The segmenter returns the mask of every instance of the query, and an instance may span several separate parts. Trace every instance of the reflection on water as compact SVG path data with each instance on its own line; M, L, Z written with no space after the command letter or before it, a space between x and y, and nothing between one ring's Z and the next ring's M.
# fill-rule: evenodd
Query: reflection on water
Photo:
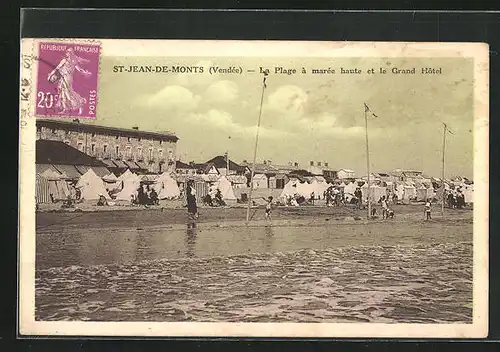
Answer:
M204 228L200 224L190 223L186 230L152 229L108 230L104 233L83 230L37 235L37 269L45 269L53 267L76 265L92 265L136 262L155 259L180 259L186 256L200 258L255 253L295 251L307 248L316 249L338 248L346 246L427 243L469 241L472 234L472 224L461 224L442 226L434 224L401 225L393 224L379 224L375 227L360 225L328 226L322 227L279 227L273 226L241 228Z
M196 223L192 222L194 223L188 223L186 233L186 257L190 258L194 256L195 254L196 239L197 235Z

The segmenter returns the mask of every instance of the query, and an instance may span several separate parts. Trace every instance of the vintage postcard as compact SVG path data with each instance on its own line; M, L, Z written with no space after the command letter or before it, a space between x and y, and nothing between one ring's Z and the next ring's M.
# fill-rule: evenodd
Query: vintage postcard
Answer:
M488 332L488 222L489 72L488 45L479 43L425 43L120 40L33 38L22 40L20 91L19 325L20 335L255 337L486 337Z

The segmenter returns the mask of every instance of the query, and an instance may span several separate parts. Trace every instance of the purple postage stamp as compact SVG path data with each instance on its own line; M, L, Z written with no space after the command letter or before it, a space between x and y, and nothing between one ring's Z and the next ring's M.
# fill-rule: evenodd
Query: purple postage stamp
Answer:
M96 118L97 99L98 95L97 88L100 51L100 46L96 44L41 42L39 46L37 87L35 112L37 116L90 118Z

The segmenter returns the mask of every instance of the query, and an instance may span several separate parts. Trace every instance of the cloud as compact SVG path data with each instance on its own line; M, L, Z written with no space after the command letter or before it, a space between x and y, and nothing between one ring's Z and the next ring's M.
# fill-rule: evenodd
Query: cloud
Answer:
M189 115L188 120L191 123L195 124L201 128L199 129L208 128L213 128L231 135L238 135L246 137L254 137L257 130L257 126L244 126L234 122L232 115L228 112L215 109L211 109L204 113L193 113ZM271 129L261 126L259 130L259 135L266 138L279 138L290 134L290 132Z
M151 95L146 95L140 96L137 100L138 105L168 109L174 109L184 111L193 111L198 105L200 98L199 96L195 95L188 89L184 87L176 85L169 85Z
M230 102L235 100L238 97L239 91L237 84L231 81L226 80L222 80L212 84L206 89L204 97L207 100L211 102L220 103Z
M278 113L284 114L289 117L301 116L305 110L308 99L307 93L299 87L294 85L284 85L277 89L268 96L265 108Z

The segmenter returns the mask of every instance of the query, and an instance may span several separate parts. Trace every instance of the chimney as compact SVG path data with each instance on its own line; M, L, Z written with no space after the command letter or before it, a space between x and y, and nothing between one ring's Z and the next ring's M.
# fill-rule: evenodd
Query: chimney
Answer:
M73 122L76 123L80 123L79 119L73 119Z
M317 166L320 167L321 167L322 162L321 164L321 162L317 162Z
M191 166L195 165L194 164L194 161L190 161L189 164Z
M328 167L328 162L324 162L324 165L327 169Z
M132 129L135 130L139 130L139 127L137 126L133 126Z
M272 163L272 161L270 160L268 160L268 164L271 165Z
M246 163L248 163L246 159L244 159L242 163L248 164Z
M300 166L299 165L298 162L295 162L294 165L296 167Z
M310 161L310 166L314 166L314 161Z

